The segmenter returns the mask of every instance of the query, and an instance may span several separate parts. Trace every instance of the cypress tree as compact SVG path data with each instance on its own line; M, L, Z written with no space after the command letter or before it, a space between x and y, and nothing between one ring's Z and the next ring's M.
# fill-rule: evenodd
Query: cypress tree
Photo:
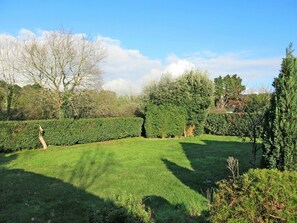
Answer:
M286 57L283 59L279 76L274 81L273 86L275 87L275 91L272 96L270 108L266 113L266 118L263 137L263 164L269 168L276 168L280 170L297 170L297 59L293 54L292 43L286 50Z

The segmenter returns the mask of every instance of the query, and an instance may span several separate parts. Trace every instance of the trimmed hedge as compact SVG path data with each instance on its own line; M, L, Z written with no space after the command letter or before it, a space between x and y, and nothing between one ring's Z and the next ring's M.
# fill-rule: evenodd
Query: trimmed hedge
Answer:
M231 180L228 181L224 180L219 183L219 190L214 196L214 201L211 208L211 222L239 222L243 223L256 222L297 222L297 171L293 172L286 171L282 172L275 169L271 170L265 169L253 169L241 176L234 182Z
M89 119L78 119L50 120L28 121L14 121L0 122L0 152L7 152L25 149L39 148L41 145L38 138L39 124L45 131L44 138L48 145L70 145L88 143L128 137L136 137L141 135L143 120L142 118L111 118Z
M245 136L244 132L248 133L249 129L249 126L247 118L245 118L239 117L239 115L235 113L209 113L205 122L204 131L207 134L219 135L238 136L241 132Z
M171 105L150 105L146 107L145 116L145 123L144 125L145 129L146 137L151 138L155 138L159 137L161 138L182 136L187 122L187 114L185 108L178 107Z

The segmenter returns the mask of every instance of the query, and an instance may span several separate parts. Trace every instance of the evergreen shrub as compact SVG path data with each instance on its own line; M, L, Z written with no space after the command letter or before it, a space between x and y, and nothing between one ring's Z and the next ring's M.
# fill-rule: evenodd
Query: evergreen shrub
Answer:
M297 222L297 186L297 172L281 171L274 169L253 169L238 178L235 182L232 180L224 180L220 182L218 191L214 196L214 200L211 209L211 222L239 222L243 223L256 222Z
M184 132L184 128L186 127L187 119L187 114L185 109L183 108L172 105L149 105L146 107L145 118L145 123L144 125L145 129L146 137L151 138L156 138L177 137L182 136Z
M262 165L268 168L276 168L280 170L292 170L297 171L297 145L296 141L297 137L297 91L296 93L297 85L297 57L293 55L293 49L291 43L286 51L286 57L283 59L280 72L278 77L274 79L273 85L275 89L270 102L270 108L267 110L265 118L263 138L263 154Z
M240 117L239 114L235 113L209 113L206 119L204 127L204 132L207 134L219 135L230 136L246 136L249 130L249 126L248 119L247 117Z

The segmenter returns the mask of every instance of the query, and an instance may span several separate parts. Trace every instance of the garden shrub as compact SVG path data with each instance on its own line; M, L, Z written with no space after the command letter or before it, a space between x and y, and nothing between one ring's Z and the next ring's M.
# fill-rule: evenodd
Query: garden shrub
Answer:
M208 110L213 101L213 93L214 87L213 83L209 78L206 72L202 72L198 70L190 70L185 72L178 77L174 78L171 74L166 74L161 77L160 81L156 82L152 82L144 88L142 99L144 104L147 105L153 104L158 106L161 105L167 106L169 105L181 107L186 110L187 120L187 126L192 126L193 131L194 135L199 135L203 133L203 128L207 113Z
M74 119L52 120L26 121L14 121L0 122L0 152L7 152L24 149L38 148L41 147L38 137L39 125L45 130L44 138L48 145L70 145L94 142L103 141L128 137L136 137L141 135L143 120L142 118L126 118L110 118L88 119Z
M224 180L220 182L218 191L214 196L214 201L211 208L211 218L212 222L238 222L242 223L257 222L297 222L297 172L290 172L286 171L282 172L275 169L270 170L266 169L253 169L238 178L235 182L230 180Z
M150 138L154 138L159 137L161 138L182 136L187 122L187 118L186 109L172 105L150 105L146 107L145 116L145 126L144 124L145 129L146 137Z
M249 127L248 118L246 117L240 117L240 115L236 113L209 113L206 119L204 127L204 131L206 134L236 136L246 136L249 131Z

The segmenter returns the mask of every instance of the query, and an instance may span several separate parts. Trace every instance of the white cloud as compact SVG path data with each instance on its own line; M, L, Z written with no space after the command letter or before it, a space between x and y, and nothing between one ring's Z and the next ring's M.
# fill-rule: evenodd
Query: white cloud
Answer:
M172 73L173 76L179 76L186 70L192 69L196 66L190 62L184 59L181 59L173 55L169 56L167 59L168 62L164 64L159 60L151 59L141 54L139 50L126 49L122 47L120 41L104 37L100 37L99 39L103 44L107 51L107 56L105 64L103 66L105 84L103 86L104 89L112 90L120 94L128 93L131 94L139 94L144 86L148 83L153 80L158 80L163 73Z
M188 59L200 69L206 70L210 73L210 77L214 78L218 76L224 76L228 74L238 74L243 80L245 84L251 87L258 87L262 86L271 85L273 78L277 76L280 68L281 61L281 57L267 58L261 58L255 59L245 58L245 55L241 53L228 53L219 55L214 53L214 56L207 57L195 56Z
M132 95L136 93L139 93L141 89L140 88L137 84L127 80L120 78L118 79L112 80L105 83L103 87L106 90L114 91L118 93L116 94L123 95Z
M120 41L104 37L105 38L99 38L107 52L107 57L105 62L103 66L104 77L105 83L103 86L104 89L113 90L119 94L123 94L124 92L133 93L140 93L142 88L143 82L149 81L151 79L156 79L161 75L164 68L162 64L159 60L155 60L148 58L141 54L139 50L123 49L125 48L121 47Z
M142 55L139 50L132 50L123 48L120 41L104 37L102 40L106 47L108 56L103 69L105 74L104 76L106 82L103 87L107 89L112 90L120 94L124 92L133 93L140 93L144 85L153 80L158 80L163 73L170 73L175 77L181 75L184 71L197 68L204 71L204 70L208 71L211 79L220 76L224 76L228 74L237 74L243 79L243 83L247 85L248 88L266 87L270 86L273 80L278 74L281 62L281 57L267 58L260 58L256 59L246 58L247 54L246 52L229 53L221 54L205 50L192 53L187 56L182 58L175 55L169 55L164 64L159 60L154 60Z
M171 73L173 77L175 77L179 76L183 73L188 70L192 70L195 69L195 65L187 60L183 59L180 59L175 56L169 56L167 60L170 62L167 66L164 71L166 73Z

